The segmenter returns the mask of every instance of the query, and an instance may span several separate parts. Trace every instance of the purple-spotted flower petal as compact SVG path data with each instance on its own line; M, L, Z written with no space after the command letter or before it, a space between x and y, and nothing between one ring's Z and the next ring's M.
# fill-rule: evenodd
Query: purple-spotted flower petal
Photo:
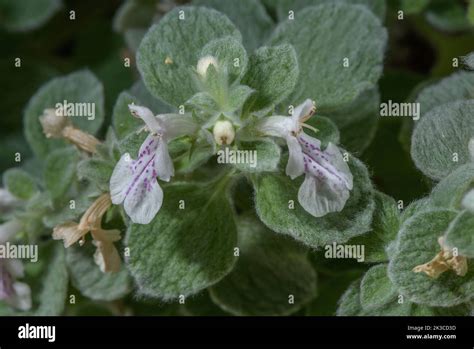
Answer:
M338 212L343 209L353 187L353 178L349 168L337 146L331 143L328 144L327 148L323 151L319 140L306 135L302 133L298 138L301 142L304 156L305 179L298 192L298 199L303 208L309 213L316 217L321 217L331 212Z
M112 203L117 205L123 203L125 211L134 223L149 224L161 207L163 200L163 192L157 180L169 181L174 174L174 166L168 151L167 142L179 136L196 132L197 126L189 115L173 114L154 115L148 108L131 104L129 108L133 116L142 119L145 124L145 129L150 133L141 146L136 160L127 153L122 156L114 170L110 182L110 192Z
M260 122L258 127L260 131L268 135L285 138L289 151L289 157L285 173L293 179L305 173L305 179L298 192L298 201L307 212L316 217L320 217L332 212L338 212L343 209L353 187L353 178L349 168L337 146L331 143L323 151L319 140L309 136L303 132L303 127L312 128L304 123L316 112L313 102L309 99L295 108L291 117L277 116L266 117Z
M147 224L152 220L161 207L163 199L163 192L156 179L158 174L156 170L158 162L157 157L157 151L160 140L159 136L149 135L140 149L138 158L134 161L128 153L124 154L116 165L110 181L110 191L112 203L117 205L124 203L124 209L134 223Z

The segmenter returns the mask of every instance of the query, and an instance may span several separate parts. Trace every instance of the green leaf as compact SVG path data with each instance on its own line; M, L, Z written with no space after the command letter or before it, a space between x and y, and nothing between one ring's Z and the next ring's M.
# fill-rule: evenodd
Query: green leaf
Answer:
M54 151L48 155L45 161L45 165L43 175L45 188L50 194L53 201L62 198L67 192L76 176L76 169L79 159L79 155L77 149L70 147L69 148L59 149Z
M474 213L474 190L472 189L463 197L462 202L462 207L467 210Z
M85 179L97 186L100 189L105 192L109 190L109 181L114 169L114 163L109 160L98 158L92 157L94 158L87 158L81 161L77 166L77 175L80 180Z
M474 72L460 71L454 73L434 84L432 84L424 88L418 95L416 102L420 104L420 110L422 117L436 107L456 101L474 99Z
M80 215L86 211L97 197L102 194L102 191L98 191L93 184L86 187L81 186L77 189L79 193L70 198L74 200L74 206L71 206L69 200L64 200L61 204L54 207L54 211L46 212L42 212L42 222L46 227L51 229L58 225L72 221L79 221Z
M217 39L210 42L203 47L199 59L208 56L212 56L216 58L219 65L219 69L224 69L229 78L229 82L239 81L247 69L248 59L247 52L240 42L240 41L233 37L226 37ZM238 64L235 64L237 59Z
M244 104L255 91L251 88L245 85L239 85L230 89L229 94L229 101L227 110L223 110L229 112L234 112L242 108Z
M270 33L274 25L272 20L266 12L266 10L258 0L241 0L237 1L233 0L193 0L191 5L211 7L228 16L240 31L242 33L243 41L247 49L251 51L259 47Z
M57 316L63 313L68 290L68 272L66 266L64 247L59 243L55 243L51 258L48 264L46 273L42 282L43 286L39 296L39 307L35 310L34 315L41 316Z
M365 245L365 262L371 263L388 261L386 250L390 243L396 239L400 224L400 214L396 203L394 199L378 191L374 192L375 208L372 225L372 231L368 233L352 239L348 244L353 245Z
M261 47L249 58L249 68L242 81L246 85L257 91L250 98L244 108L247 112L264 110L273 106L283 101L291 92L294 88L298 78L299 73L298 62L294 48L287 44L273 47Z
M121 270L115 273L104 273L100 270L99 266L95 264L93 255L94 253L94 248L90 240L85 247L73 246L68 248L66 256L67 264L70 274L73 286L81 292L85 296L93 300L104 301L112 301L123 297L130 292L131 287L129 274L123 265Z
M162 100L152 95L147 88L143 82L144 81L138 80L128 91L133 97L137 98L142 105L146 106L154 112L154 113L159 114L174 113L178 111L178 108L172 106L166 103Z
M136 132L139 128L144 126L143 121L131 115L128 105L131 104L141 105L138 99L129 93L127 92L122 92L119 96L114 106L112 114L112 123L117 136L120 140L124 138L132 132Z
M474 113L474 100L469 101L461 101L445 104L432 110L423 116L417 125L413 133L411 151L412 157L417 167L426 175L434 179L442 179L461 165L471 161L468 146L469 140L474 136L474 122L472 116Z
M124 35L124 39L128 48L133 52L137 52L141 43L141 42L145 35L147 31L146 29L129 29L125 31Z
M149 0L145 1L141 0L126 0L119 8L114 16L113 23L114 30L120 32L124 32L129 29L141 28L145 28L149 27L157 11L156 4L157 6L157 0Z
M363 92L354 102L342 107L336 111L327 114L339 127L341 135L341 143L346 149L360 155L371 143L375 137L379 120L380 94L377 88Z
M253 217L244 217L239 222L239 258L233 271L215 286L210 289L211 299L225 310L235 315L250 316L287 315L297 311L302 306L316 296L316 274L308 260L306 251L295 242L285 237L278 236L266 228ZM294 303L290 302L291 295Z
M360 302L360 284L361 280L360 279L353 282L342 296L339 302L339 305L336 313L338 317L339 316L355 316L360 315L361 310L362 310Z
M473 24L474 26L474 0L470 0L469 3L467 13L468 19L472 26Z
M41 87L31 99L26 107L24 115L25 135L34 153L40 158L44 158L52 151L61 147L66 147L67 143L63 140L55 139L48 139L44 134L39 119L45 109L50 108L55 108L57 103L62 104L65 100L68 103L90 103L95 109L95 118L89 121L87 116L71 116L70 118L74 125L86 132L94 134L100 129L104 119L104 97L102 84L89 70L82 70L62 77L54 78Z
M461 202L465 194L474 184L474 163L469 163L459 167L437 184L431 194L430 199L433 205L437 207L456 210L460 209Z
M429 210L433 208L432 201L430 197L427 197L416 200L410 203L402 212L400 216L400 221L402 224L410 218L416 214L425 210Z
M227 316L231 315L223 310L212 301L208 291L206 290L197 295L190 298L186 300L183 311L185 315L190 316Z
M270 5L276 7L277 13L279 20L287 19L290 13L288 12L291 11L296 12L306 7L320 5L337 2L352 4L358 4L367 6L370 10L382 20L385 18L386 8L386 4L385 0L281 0L277 1L271 0L264 0Z
M469 69L474 70L474 52L471 52L471 53L463 57L462 60L465 66ZM474 6L473 4L473 8L474 10ZM474 2L473 3L474 5Z
M19 199L26 200L30 199L34 194L38 192L38 188L36 183L32 176L25 171L19 168L13 168L8 170L3 173L3 183L6 188L11 194Z
M332 120L323 116L317 116L313 117L304 123L317 129L318 131L314 136L321 141L322 146L325 147L327 146L329 142L335 144L339 144L340 140L340 135L339 131L337 127Z
M280 159L280 155L281 151L279 146L276 143L269 139L262 139L262 140L250 142L240 142L238 148L233 151L247 151L247 154L255 154L253 162L245 158L246 162L233 164L236 168L243 172L251 173L262 172L273 172L277 170ZM225 157L225 150L221 150L218 154L218 163L219 161L219 157Z
M396 298L396 290L387 275L387 264L380 264L369 269L362 279L360 287L360 300L362 308L368 310L386 305L390 301Z
M401 9L408 14L415 14L420 13L424 10L425 10L428 5L430 2L430 0L401 0Z
M409 301L427 305L445 307L458 305L466 302L474 297L474 266L471 259L468 263L468 273L462 277L449 270L442 274L436 280L423 273L414 273L412 268L426 263L433 259L441 250L438 239L448 228L450 223L456 216L456 212L447 210L433 210L419 213L405 222L399 234L397 252L391 260L389 266L389 276L395 286Z
M382 72L384 52L388 34L379 21L370 11L363 7L338 3L332 3L319 6L306 8L295 15L296 20L288 20L280 24L276 29L270 41L271 44L291 43L297 52L300 69L300 77L295 89L288 99L293 103L298 104L307 98L315 100L320 112L324 114L354 101L363 92L374 88ZM346 57L348 61L348 67L344 67Z
M215 147L211 145L204 135L203 136L204 131L200 131L200 137L192 143L188 143L180 142L180 140L176 140L169 145L170 153L173 151L173 146L176 145L178 149L179 147L178 143L184 143L185 153L174 159L176 172L184 174L187 174L192 172L199 167L204 164L214 155L215 151Z
M399 296L380 307L373 308L368 310L363 309L361 303L361 296L360 279L352 284L341 298L337 312L337 316L441 316L466 316L470 314L470 310L467 305L463 305L452 307L433 307L412 303L404 299L402 303L399 303Z
M237 234L234 219L234 214L227 197L223 192L222 183L206 185L173 183L164 189L166 194L163 205L156 217L149 225L143 225L133 224L129 229L127 244L130 249L130 256L128 262L128 267L138 286L140 293L165 300L173 299L181 295L188 296L196 293L216 283L232 270L236 259L233 253L237 243ZM185 209L180 208L183 202Z
M255 204L258 215L262 222L275 232L291 236L297 240L312 247L323 246L334 242L341 243L369 231L375 206L373 198L373 189L365 166L357 158L351 157L348 163L354 179L354 188L350 193L350 197L342 211L328 214L320 218L315 218L304 210L298 203L297 192L302 178L293 181L284 175L265 174L254 177L255 197ZM294 204L294 209L289 208Z
M456 33L462 31L469 30L471 25L466 15L466 10L464 4L453 1L435 1L432 6L429 7L426 13L426 21L440 31L451 33Z
M51 18L61 7L61 0L37 0L26 3L15 0L0 0L0 10L1 26L10 31L27 31L35 29L41 26Z
M214 10L205 8L185 7L175 9L167 14L156 24L152 26L141 42L137 56L137 65L146 86L153 95L176 107L182 104L197 92L192 67L196 67L202 48L210 41L228 36L232 36L241 41L241 35L228 18ZM167 58L172 60L171 64L164 63Z
M448 228L446 232L446 244L452 248L457 248L459 255L464 256L470 258L474 258L474 214L467 210L460 213L451 223Z

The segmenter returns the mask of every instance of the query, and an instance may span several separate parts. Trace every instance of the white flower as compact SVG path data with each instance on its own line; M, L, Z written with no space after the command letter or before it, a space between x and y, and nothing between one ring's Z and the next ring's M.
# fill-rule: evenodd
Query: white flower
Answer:
M17 278L22 278L24 275L24 271L22 263L20 260L10 259L0 259L0 300L4 301L12 307L22 310L29 310L32 305L30 287L25 283L17 281ZM13 220L0 225L0 244L5 244L12 237L21 230L22 226L20 222L16 220Z
M161 207L163 199L163 192L155 177L167 182L174 174L174 167L168 151L167 142L177 137L196 132L197 126L189 115L173 114L164 114L155 116L148 108L130 104L129 108L132 114L144 121L146 130L150 133L140 148L137 159L133 160L129 153L125 153L118 162L113 172L110 182L110 191L112 203L117 205L123 203L125 211L134 223L147 224L152 220Z
M353 187L353 178L349 168L337 146L330 142L325 150L321 150L321 141L309 136L303 132L303 127L313 128L305 123L315 112L315 106L309 99L294 109L293 115L289 117L281 116L271 116L261 121L258 127L260 131L268 135L282 138L286 140L289 151L289 157L285 173L293 179L305 173L305 179L298 191L298 199L301 205L307 212L316 217L320 217L332 212L338 212L343 209Z

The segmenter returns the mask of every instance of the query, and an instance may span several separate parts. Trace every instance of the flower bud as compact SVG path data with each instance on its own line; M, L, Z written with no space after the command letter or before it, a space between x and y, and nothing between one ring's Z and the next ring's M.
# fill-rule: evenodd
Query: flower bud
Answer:
M66 117L61 114L57 113L55 109L49 109L45 109L42 116L41 115L39 119L46 137L51 138L58 138L62 137L63 130L70 125L70 121Z
M205 56L198 61L197 67L197 71L200 76L205 77L208 69L211 64L216 68L218 67L218 63L216 58L212 56Z
M213 131L214 138L216 143L219 145L228 145L232 143L235 137L235 131L233 126L231 122L227 120L223 120L221 121L217 121L214 126Z

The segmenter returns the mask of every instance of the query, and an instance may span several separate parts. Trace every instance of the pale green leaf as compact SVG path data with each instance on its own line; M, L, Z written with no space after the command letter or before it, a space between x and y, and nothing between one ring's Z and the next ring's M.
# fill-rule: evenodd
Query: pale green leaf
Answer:
M177 107L185 102L198 91L195 80L193 69L197 65L201 51L206 44L215 39L231 36L241 41L241 35L229 19L224 15L214 10L200 7L184 7L174 9L168 13L156 24L151 27L141 42L137 55L137 65L144 82L147 87L154 96L162 99L166 102Z
M117 273L103 273L94 261L94 248L91 241L87 241L86 246L74 246L67 249L66 259L73 286L81 292L85 296L93 300L110 301L118 299L123 297L130 292L131 288L129 275L124 265Z
M373 189L369 179L367 170L363 164L353 156L348 163L354 178L354 187L344 208L341 212L330 213L320 218L314 217L305 211L298 203L297 194L302 177L293 181L288 177L284 175L263 174L254 178L255 196L255 204L258 215L262 222L275 232L291 236L307 245L314 247L324 246L333 242L343 243L353 237L369 232L375 205L373 198Z
M164 188L165 194L164 204L157 215L151 223L147 225L134 224L130 227L127 240L127 245L130 250L130 256L128 260L128 267L139 289L140 293L165 300L175 299L182 295L187 296L195 294L217 282L230 272L236 260L234 249L237 245L237 234L232 209L220 184L214 185L206 185L174 183Z
M458 305L466 302L474 297L474 266L472 261L468 261L468 273L464 276L457 276L453 270L446 271L436 279L430 277L424 273L414 273L413 268L431 261L441 250L438 239L448 228L451 222L456 216L456 212L447 210L433 210L419 213L406 221L399 233L397 251L389 264L389 276L397 289L407 300L425 305L445 307Z
M426 175L434 179L442 179L461 165L471 161L468 146L470 140L474 134L474 120L472 116L474 113L474 100L469 101L460 101L442 105L425 114L417 124L413 133L411 151L412 157L417 167Z
M299 245L285 237L277 236L266 228L255 218L251 216L242 218L238 223L239 231L239 259L233 271L215 286L210 289L212 299L225 310L235 315L255 316L286 315L296 312L302 306L316 296L316 274L308 260L306 251Z
M320 112L324 115L354 101L362 93L375 87L382 72L384 53L387 37L387 32L382 26L379 19L364 7L338 3L333 3L306 8L295 14L295 20L290 19L280 24L276 29L270 41L272 45L284 43L289 43L293 45L297 53L300 70L299 80L288 100L297 105L307 98L315 100Z
M82 70L62 77L54 78L42 86L30 100L25 110L24 115L25 135L33 151L38 157L43 158L52 151L61 147L67 146L67 143L63 140L48 138L44 135L39 119L45 109L51 108L55 108L57 103L78 103L82 107L87 103L94 108L95 112L94 118L86 116L70 116L72 123L77 127L88 133L94 134L101 128L104 118L104 98L103 87L100 81L88 70Z

